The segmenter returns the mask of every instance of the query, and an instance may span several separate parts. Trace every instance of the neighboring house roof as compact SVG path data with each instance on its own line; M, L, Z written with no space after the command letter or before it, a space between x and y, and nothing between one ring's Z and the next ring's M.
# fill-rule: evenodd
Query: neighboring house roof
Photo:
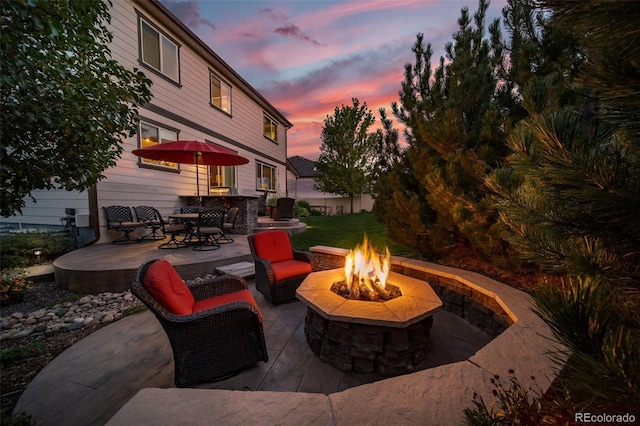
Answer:
M172 23L174 27L177 27L184 31L193 42L195 50L211 57L224 68L225 73L247 88L254 99L265 107L269 113L274 115L284 123L288 129L294 126L281 112L270 103L255 89L205 43L197 36L167 8L158 0L146 0L146 4L152 6L163 15L163 17ZM137 2L139 6L145 6L145 1Z
M314 177L318 174L315 166L315 162L300 156L294 156L287 159L287 166L294 174L298 178L310 177Z

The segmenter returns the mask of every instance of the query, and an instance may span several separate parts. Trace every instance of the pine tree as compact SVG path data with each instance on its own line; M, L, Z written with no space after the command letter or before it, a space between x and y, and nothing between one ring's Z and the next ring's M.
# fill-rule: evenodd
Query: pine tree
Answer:
M585 67L577 70L575 83L565 79L568 88L560 90L557 72L532 79L523 91L523 104L531 117L518 125L508 140L513 153L509 167L498 171L487 179L487 185L498 194L502 222L508 227L507 239L528 259L550 271L577 276L591 276L603 278L610 282L640 287L640 239L640 141L637 130L637 103L629 107L627 93L620 88L616 80L625 73L630 93L640 87L640 64L632 56L619 64L620 72L609 62L596 70L590 51L594 40L583 36L580 41L586 53L575 56L583 60ZM614 22L626 22L633 14L629 7L622 12L618 5L611 4L608 12L596 4L592 9L582 10L582 6L569 8L562 1L559 18L554 18L554 27L572 28L577 35L590 28L592 37L600 43L604 31L607 39L617 40L618 48L607 42L611 53L640 43L640 37L621 23L617 27L622 34L614 37L609 30L598 30L595 24L585 26L584 22L601 22L600 18L585 18L584 13L606 16ZM630 70L636 68L636 83L629 82ZM579 14L573 20L568 18L567 12ZM614 18L616 12L625 14Z
M541 3L550 8L549 35L563 33L578 43L567 46L566 40L553 39L544 48L557 53L565 47L570 68L531 77L522 90L523 104L529 115L509 136L508 141L514 152L510 159L510 167L498 170L487 179L487 185L496 192L501 219L508 231L505 235L524 257L548 270L569 276L563 287L546 285L533 295L537 312L567 349L556 356L568 394L586 410L591 409L601 412L627 412L636 410L640 403L640 366L637 355L640 351L640 317L638 313L640 290L640 110L637 99L640 94L640 36L637 23L640 19L640 4L634 2L566 1L546 0Z
M467 8L463 8L458 23L460 28L454 35L454 41L445 45L446 59L441 57L439 67L432 74L431 67L432 46L423 44L423 35L419 34L413 48L415 63L405 65L405 77L400 94L400 104L392 104L394 115L404 125L408 146L404 154L411 177L396 172L396 183L410 185L399 187L397 196L405 200L404 205L412 210L408 217L422 217L422 227L428 236L417 249L424 252L441 251L448 246L462 242L486 256L501 254L504 247L495 227L497 216L483 181L484 176L502 164L507 153L505 130L510 127L509 121L495 100L498 84L497 68L505 61L501 54L499 21L495 21L489 26L490 40L485 37L485 17L489 2L481 0L472 21ZM395 236L401 229L393 231L393 219L386 216L385 222Z

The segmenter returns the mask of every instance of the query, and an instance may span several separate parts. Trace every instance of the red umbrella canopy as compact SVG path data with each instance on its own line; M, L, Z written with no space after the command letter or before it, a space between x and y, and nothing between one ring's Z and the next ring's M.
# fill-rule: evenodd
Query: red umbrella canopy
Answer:
M172 141L134 150L133 154L148 159L190 164L215 165L226 166L247 164L249 160L227 149L215 145L200 141Z

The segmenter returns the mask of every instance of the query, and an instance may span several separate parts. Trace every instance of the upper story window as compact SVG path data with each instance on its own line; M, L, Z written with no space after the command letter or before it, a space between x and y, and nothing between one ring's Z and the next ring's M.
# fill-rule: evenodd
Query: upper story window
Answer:
M228 114L231 114L231 86L214 74L210 72L211 92L211 104L220 109Z
M143 63L149 66L176 82L179 82L179 70L178 45L158 30L144 19L140 19L141 52L140 56Z
M271 140L275 142L277 142L277 123L269 117L266 115L264 115L264 128L263 135Z
M141 122L140 125L140 147L143 148L165 142L175 141L178 140L178 132L147 123ZM153 160L140 157L140 163L178 170L178 167L177 163L165 161Z

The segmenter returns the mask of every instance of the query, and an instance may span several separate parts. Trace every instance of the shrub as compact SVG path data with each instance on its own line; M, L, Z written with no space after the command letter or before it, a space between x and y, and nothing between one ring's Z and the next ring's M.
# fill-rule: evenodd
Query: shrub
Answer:
M36 355L43 353L45 349L44 345L40 342L34 342L24 345L16 346L0 351L0 363L3 365L14 363L24 360Z
M22 270L13 270L3 269L0 273L0 300L5 304L9 304L21 302L27 295L31 288L31 281L25 280L25 272Z
M309 202L305 200L296 200L295 204L302 208L304 208L307 210L311 210L311 208Z
M0 245L2 249L0 252L0 263L3 269L24 267L35 263L37 259L34 255L33 248L41 248L40 261L51 261L63 254L69 252L72 248L70 239L64 235L56 232L35 232L33 233L20 233L12 234L8 236L0 237Z
M525 388L516 377L514 370L509 370L509 384L507 388L496 374L490 381L494 388L492 392L496 400L488 407L482 397L475 392L473 398L474 409L466 408L464 411L467 424L476 426L485 425L529 425L536 426L542 424L569 424L576 409L566 390L555 389L552 387L548 393L544 394L532 375L531 379L538 388Z
M293 207L293 213L294 217L306 217L310 216L309 209L310 211L310 206L308 202L301 200L296 200Z

